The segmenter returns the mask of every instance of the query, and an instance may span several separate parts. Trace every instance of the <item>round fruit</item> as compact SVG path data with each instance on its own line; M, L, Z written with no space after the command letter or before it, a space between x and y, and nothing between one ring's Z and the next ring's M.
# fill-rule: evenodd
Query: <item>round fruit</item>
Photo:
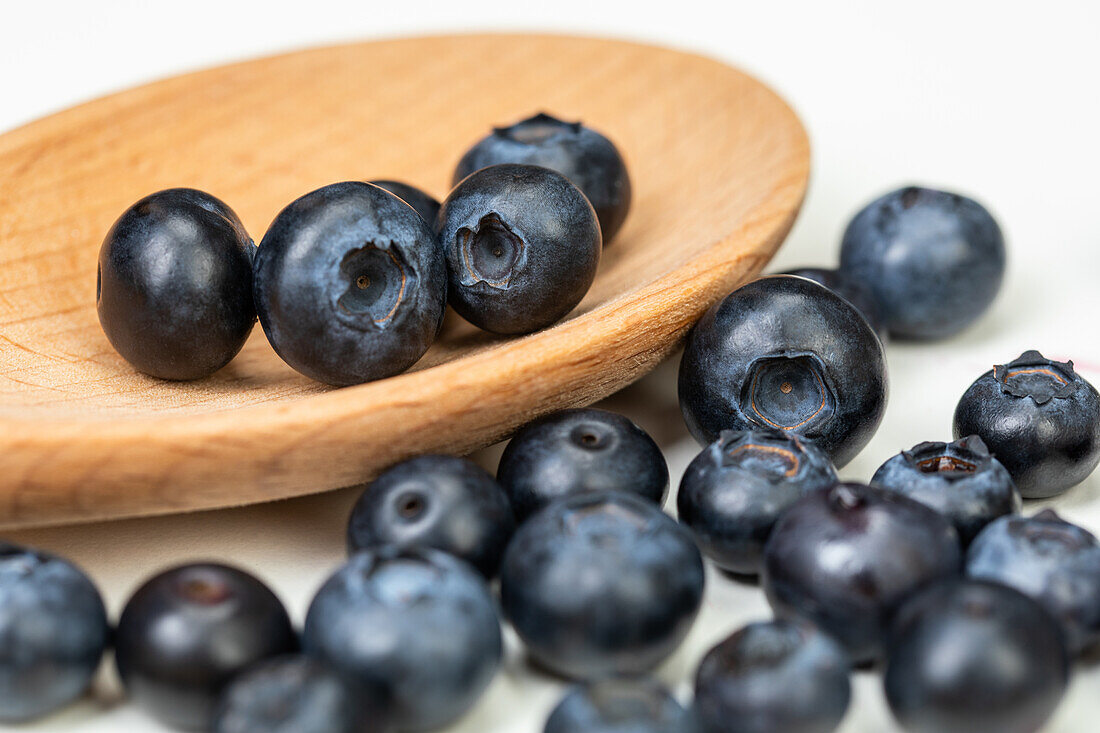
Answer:
M431 229L415 211L391 193L365 182L344 182L323 187L296 200L279 213L261 242L255 261L254 295L260 321L273 348L290 366L313 379L333 385L350 385L398 374L411 366L426 352L439 331L445 310L446 278L443 259Z
M618 490L630 492L662 505L669 489L668 468L660 449L649 435L626 417L604 410L590 408L560 411L529 424L514 435L502 455L497 476L505 488L518 516L524 518L559 498L587 491Z
M252 263L255 247L236 214L223 202L201 191L183 188L164 190L146 197L129 208L110 229L100 250L97 274L97 310L102 328L114 348L137 370L162 379L191 380L206 377L227 364L241 350L257 318L252 296Z
M711 308L690 332L679 369L679 402L690 432L703 444L713 442L722 430L746 430L769 427L806 437L827 453L837 466L844 466L871 439L883 416L887 398L887 376L882 344L854 306L828 289L798 276L769 276L744 285Z
M573 678L594 679L616 674L637 674L648 670L670 655L685 637L700 608L704 586L703 560L688 530L660 511L653 503L622 491L580 493L554 502L521 525L507 549L501 571L501 598L504 611L534 660L557 673Z
M446 256L449 281L449 301L459 315L480 328L499 334L526 334L554 324L568 314L581 301L594 280L601 250L601 233L594 211L579 189L555 171L534 166L506 164L487 167L462 180L443 202L438 221L439 241Z
M899 604L918 589L930 582L962 573L962 558L957 533L947 519L920 503L896 493L858 484L838 484L830 489L814 492L799 500L778 520L765 547L762 586L778 617L803 617L840 641L856 664L880 659L888 621Z
M303 642L306 652L323 660L356 685L383 692L392 702L394 726L400 731L425 731L445 726L464 714L489 686L503 656L501 631L495 605L485 580L468 564L444 553L426 549L401 550L390 546L357 552L323 584L311 604L305 622Z
M888 703L904 729L913 733L1032 733L1042 726L1059 702L1067 685L1069 662L1056 622L1035 602L1011 588L987 582L955 580L935 585L903 604L892 627L884 683Z

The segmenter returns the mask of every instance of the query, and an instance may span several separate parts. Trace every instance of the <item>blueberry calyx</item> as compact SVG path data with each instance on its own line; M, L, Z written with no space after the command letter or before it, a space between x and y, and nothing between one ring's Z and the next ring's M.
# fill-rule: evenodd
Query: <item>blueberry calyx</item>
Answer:
M408 521L414 521L422 516L428 505L426 498L418 491L409 491L398 496L395 501L398 516L402 519Z
M338 269L347 282L347 289L336 300L336 310L346 324L365 330L385 329L392 321L409 291L415 286L416 276L393 242L384 247L372 242L360 248L351 250L345 254Z
M612 445L614 441L614 435L602 426L594 423L576 425L570 433L570 437L575 444L583 449L596 451L604 449Z
M229 600L234 594L232 588L223 580L211 573L203 572L201 568L195 568L193 571L178 579L176 586L177 592L182 599L200 606L216 606Z
M807 635L801 625L790 623L777 625L772 634L747 634L742 637L740 645L721 646L716 649L716 655L724 667L732 671L757 669L761 667L773 668L782 666L806 641Z
M470 287L482 282L495 289L508 290L513 277L522 267L526 259L526 244L522 236L518 233L494 211L482 217L475 228L459 227L456 237L463 267L461 282Z
M652 518L622 503L614 502L607 502L600 492L591 492L582 499L574 499L574 506L562 513L561 518L562 527L571 535L581 535L585 524L594 523L592 527L587 529L587 533L598 538L602 544L615 542L619 534L612 525L618 521L631 525L641 531L649 531L653 524ZM599 525L608 525L605 529Z
M560 135L575 135L581 132L582 126L581 121L567 122L557 118L545 112L540 112L535 115L510 126L494 127L493 132L495 136L514 142L529 145L539 144Z
M780 431L745 431L725 430L720 433L718 448L722 467L744 467L752 470L773 483L793 479L803 470L803 463L798 452L785 446L793 442L800 452L803 444L798 436L785 434Z
M753 424L782 431L798 430L804 433L811 431L814 425L829 421L835 410L836 401L835 392L827 377L824 365L816 354L808 352L792 352L758 358L750 365L741 396L741 411Z
M1054 399L1064 399L1070 397L1078 388L1072 361L1060 362L1044 358L1038 351L1028 350L1015 360L1004 365L994 365L993 370L993 377L1004 393L1019 398L1029 397L1038 405L1043 405Z
M1094 538L1089 534L1081 532L1076 526L1066 521L1054 510L1048 508L1034 515L1030 521L1021 523L1022 535L1035 550L1045 555L1086 550L1095 544Z
M920 443L909 450L901 451L906 462L922 473L935 473L950 481L961 479L984 469L991 461L992 457L983 441L976 435L971 435L951 443L933 441Z

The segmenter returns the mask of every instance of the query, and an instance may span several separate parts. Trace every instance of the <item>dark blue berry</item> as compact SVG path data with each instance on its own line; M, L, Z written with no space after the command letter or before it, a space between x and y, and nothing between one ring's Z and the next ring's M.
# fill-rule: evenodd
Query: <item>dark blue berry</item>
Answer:
M160 573L141 586L127 602L119 620L115 638L116 660L120 677L131 699L156 719L169 726L187 730L207 730L220 694L234 676L259 661L296 650L297 638L282 603L263 583L242 570L218 564L189 564Z
M578 122L565 122L543 112L510 126L497 128L468 151L458 163L454 176L454 185L477 170L493 165L508 163L536 165L554 170L563 175L581 190L591 203L598 217L605 243L611 240L623 224L631 203L631 184L623 158L612 142L604 136Z
M1007 470L991 455L979 436L972 435L951 443L935 442L922 443L889 459L876 472L871 481L872 485L901 493L941 513L953 523L964 545L968 544L984 526L998 517L1019 511L1021 504L1020 496Z
M1039 602L1062 624L1070 653L1081 653L1100 641L1100 542L1087 530L1065 521L1052 510L1045 510L1032 517L1013 516L1001 518L987 526L970 546L966 560L966 573L974 578L991 580L1013 587Z
M978 434L1011 475L1024 498L1047 498L1061 493L1084 480L1100 462L1100 395L1092 385L1075 372L1072 362L1057 362L1044 358L1038 351L1027 351L1011 363L996 366L977 379L962 396L954 414L955 437Z
M667 495L669 484L668 468L660 449L649 435L626 417L605 410L589 408L561 411L527 425L514 435L503 453L498 469L498 477L507 492L518 517L522 519L559 498L586 491L619 490L634 493L662 505Z
M403 548L422 547L438 549L467 561L488 577L496 576L502 555L515 527L515 520L507 495L494 478L469 460L450 456L426 455L402 462L384 472L368 485L354 507L348 525L348 552L389 544Z
M390 376L406 370L424 354L438 333L445 310L446 278L443 260L432 230L419 215L394 195L368 183L346 182L323 187L296 200L278 214L262 241L255 259L255 301L261 324L273 348L291 367L316 380L335 385L349 385Z
M468 564L437 550L384 547L358 552L326 581L309 607L302 639L307 652L324 660L350 680L383 691L392 701L395 727L401 731L425 731L445 726L467 712L489 685L502 659L501 627L492 596L484 579Z
M801 277L771 276L753 281L730 294L707 312L690 333L679 368L679 402L690 432L702 443L712 443L723 429L743 430L769 426L811 439L840 467L853 458L871 438L883 417L887 397L887 377L882 345L866 321L853 306L833 292Z
M841 249L841 270L851 278L871 287L890 334L904 338L941 339L959 332L983 314L999 291L1005 270L1005 247L1001 230L987 210L973 200L954 193L909 186L890 193L870 203L854 217L844 233Z
M368 182L386 190L393 194L413 208L429 226L433 228L441 205L435 198L415 187L399 181L382 179Z
M756 429L748 431L726 431L695 458L685 471L677 496L678 518L691 529L703 553L722 569L739 574L758 574L765 543L778 517L798 499L810 492L830 487L838 482L836 472L826 455L814 445L775 430Z
M744 627L710 650L702 661L696 674L694 711L702 733L828 733L839 725L850 703L849 659L837 642L808 624L784 620L754 623Z
M384 697L380 692L362 688L355 689L328 666L317 660L299 654L271 659L251 667L233 680L222 695L213 719L211 733L365 733L384 733L390 729L386 717L389 713Z
M49 713L69 703L84 692L98 667L109 637L106 613L99 592L83 572L65 560L42 552L0 542L0 721L9 722L27 721Z
M252 296L252 259L255 247L235 213L221 201L201 191L180 188L161 191L138 201L122 215L107 234L100 251L97 273L97 309L102 328L114 348L137 370L162 379L189 380L206 377L227 364L241 350L257 319Z
M873 292L867 284L851 277L840 270L808 267L791 270L781 274L804 277L824 286L836 293L853 305L868 322L880 339L886 338L887 332L878 304Z
M546 722L543 733L689 733L691 729L687 712L660 683L647 679L610 678L574 687L556 706Z
M571 678L593 679L616 674L637 674L649 670L673 652L687 634L700 607L704 586L703 560L688 531L650 502L623 491L580 493L554 502L521 524L507 549L501 571L501 594L503 609L534 661L555 672Z
M560 174L545 168L508 164L482 169L461 181L443 202L438 221L439 239L447 260L450 303L462 317L484 330L504 334L521 334L535 331L559 321L581 301L594 280L601 250L600 228L591 206L577 187Z
M921 504L900 494L858 484L839 484L833 488L808 494L793 505L776 523L764 551L762 584L775 613L782 618L801 617L812 622L841 642L856 663L876 661L881 657L887 621L900 603L924 584L961 573L962 559L958 535L947 519Z
M1068 659L1056 623L1037 603L1013 589L993 583L953 580L932 586L902 605L892 626L884 684L888 703L903 728L911 733L1032 733L1040 728L1060 701L1068 679Z

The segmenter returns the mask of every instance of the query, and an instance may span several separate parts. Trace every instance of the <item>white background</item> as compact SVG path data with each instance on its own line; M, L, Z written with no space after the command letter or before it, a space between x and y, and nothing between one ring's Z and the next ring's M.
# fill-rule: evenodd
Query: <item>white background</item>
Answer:
M0 5L0 131L112 90L197 68L310 45L392 35L478 29L525 29L630 37L704 52L741 66L775 86L801 114L812 139L814 172L806 207L772 269L834 262L840 231L855 209L884 190L911 182L948 187L977 196L1000 218L1010 245L1009 273L1001 296L981 323L949 341L930 345L889 344L892 396L884 424L866 451L841 473L865 481L885 458L919 441L949 438L953 405L970 381L986 369L1036 347L1050 357L1073 358L1084 376L1100 383L1100 292L1100 211L1096 173L1100 166L1100 96L1098 90L1100 12L1094 3L921 2L917 3L676 2L660 4L579 2L335 2L101 2L5 2ZM114 614L141 578L168 564L195 558L228 559L267 579L300 620L313 591L343 556L343 524L354 492L344 492L247 509L9 534L9 538L61 552L79 561L100 583ZM451 730L464 733L537 733L561 686L529 670L513 645L504 670L476 711ZM683 697L694 665L706 648L746 621L767 616L760 591L712 575L703 614L682 650L657 672ZM697 449L683 431L675 405L675 365L671 363L614 403L657 434L668 454L674 482ZM27 730L101 732L161 730L120 701L106 664L94 697ZM1092 731L1100 718L1100 663L1081 668L1049 731ZM845 733L893 730L876 675L859 674ZM1065 516L1100 532L1100 473L1054 502ZM492 467L496 455L490 450L479 457Z

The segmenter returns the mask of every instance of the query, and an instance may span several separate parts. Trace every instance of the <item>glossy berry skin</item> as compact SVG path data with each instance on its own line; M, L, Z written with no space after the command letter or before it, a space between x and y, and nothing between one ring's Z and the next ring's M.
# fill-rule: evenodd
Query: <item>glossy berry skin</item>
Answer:
M831 290L852 304L868 322L880 339L885 339L888 334L876 299L873 292L868 285L849 276L840 270L836 269L815 268L805 267L788 271L783 274L807 278Z
M389 713L382 695L377 691L372 695L368 689L354 689L334 671L320 661L300 655L288 655L259 663L235 678L223 693L213 718L211 733L361 733L365 731L380 733L390 730L386 718Z
M693 733L687 712L661 684L647 679L610 678L575 687L569 691L554 709L546 722L543 733Z
M352 510L348 527L348 552L389 544L402 548L421 547L441 550L468 562L489 578L496 575L505 548L515 528L515 519L507 496L502 488L490 474L469 460L445 455L425 455L402 462L385 471L367 486Z
M504 611L535 662L565 677L583 679L644 673L671 654L687 634L700 608L704 586L703 560L688 531L650 502L622 491L580 493L555 502L522 523L506 552L501 572L501 598Z
M1059 703L1068 681L1068 659L1056 623L1037 603L1013 589L991 582L953 580L930 587L902 605L893 624L884 682L888 704L903 728L911 733L1031 733L1039 729Z
M464 714L476 702L491 681L502 659L501 627L492 596L484 579L467 563L436 550L385 547L357 552L325 582L309 607L302 640L307 653L324 660L356 684L382 690L391 700L395 727L398 731L425 731L443 727Z
M31 720L61 708L82 694L94 676L108 641L109 633L104 605L97 589L83 572L64 559L30 549L0 542L0 722L13 723Z
M853 458L872 437L884 414L887 397L887 375L882 345L866 321L852 305L831 291L801 277L769 276L742 286L710 309L690 332L680 366L679 400L688 428L700 443L712 443L723 429L744 430L769 427L792 432L813 441L839 468Z
M434 227L435 222L441 205L438 200L416 187L399 181L385 179L368 181L369 183L384 189L393 194L413 208L430 227Z
M294 201L278 214L262 241L256 256L254 294L260 321L273 348L291 367L315 380L338 386L361 383L400 373L417 361L431 344L439 330L445 310L446 282L444 263L432 230L407 204L383 189L360 181L328 185Z
M447 260L450 303L458 314L477 327L497 334L526 334L554 324L570 312L581 301L594 280L601 250L601 233L594 211L579 189L560 174L542 167L506 164L482 169L459 182L444 201L437 221L439 240Z
M966 574L973 578L989 580L1013 587L1037 601L1062 624L1069 652L1079 654L1100 642L1100 542L1087 530L1064 520L1049 508L1031 517L1015 516L1001 518L987 526L969 548L966 560Z
M953 523L964 545L968 544L988 523L1001 516L1020 511L1021 498L1009 473L989 452L979 436L971 435L951 443L935 442L922 443L889 459L876 472L871 481L872 485L903 494L941 513Z
M808 493L830 487L838 482L837 474L827 456L812 444L778 431L758 429L749 431L726 431L695 458L685 471L677 497L678 519L691 529L702 552L720 568L734 573L754 575L758 573L765 543L778 517L797 500Z
M841 723L850 701L849 659L838 643L809 624L786 620L750 623L710 650L701 663L696 674L694 710L702 733L830 733Z
M940 339L953 335L972 323L986 311L1000 289L1005 269L1006 253L1001 229L988 211L974 200L949 192L911 186L894 191L868 204L848 225L841 244L841 271L854 280L870 285L891 336L914 339Z
M97 309L102 329L116 351L138 371L167 380L193 380L208 376L224 366L241 350L257 319L252 297L252 262L255 246L235 213L222 201L201 191L177 187L146 196L125 211L108 232L100 250L97 272Z
M581 190L591 203L597 215L605 244L610 241L622 226L631 205L631 184L623 158L612 142L601 134L577 122L565 122L545 113L540 113L510 126L495 128L491 134L477 143L465 154L456 167L453 184L457 183L475 171L493 165L509 163L535 165L551 169L563 175Z
M262 582L242 570L218 564L192 564L176 567L153 577L136 591L122 610L115 637L116 662L121 679L131 700L165 725L184 730L206 730L221 692L234 676L261 660L297 650L297 638L282 603Z
M804 496L779 518L765 547L762 586L778 618L800 617L808 620L840 641L856 664L881 659L888 620L899 604L923 585L962 573L962 557L957 533L947 519L922 504L896 493L858 484L845 483Z
M1044 358L1038 351L1027 351L1014 361L995 367L978 378L961 397L954 414L954 436L977 434L1010 473L1024 498L1045 498L1057 495L1086 479L1100 462L1100 395L1092 385L1075 372L1072 362L1057 362Z
M582 492L612 490L626 491L648 499L662 506L669 490L669 474L666 462L657 444L647 433L626 417L606 410L588 408L560 411L529 424L516 433L506 447L498 466L498 477L507 492L518 517L523 519L557 499Z

